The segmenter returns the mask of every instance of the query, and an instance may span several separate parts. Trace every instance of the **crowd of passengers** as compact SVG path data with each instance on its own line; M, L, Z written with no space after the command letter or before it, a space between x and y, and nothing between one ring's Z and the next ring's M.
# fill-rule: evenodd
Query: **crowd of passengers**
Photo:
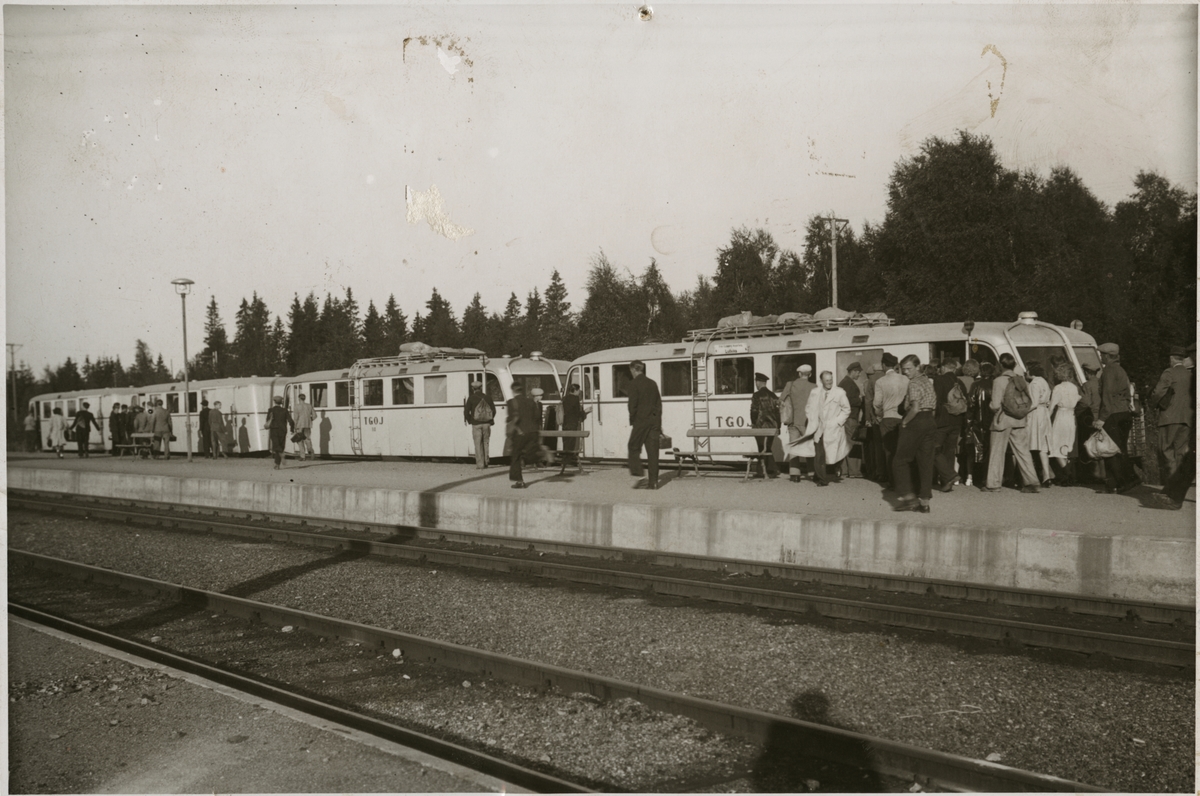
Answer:
M757 372L750 413L761 456L756 457L762 478L779 477L774 450L782 446L791 482L802 482L807 471L820 488L845 477L872 479L899 495L895 510L928 513L934 487L949 493L959 484L997 493L1006 485L1033 494L1053 485L1098 484L1108 493L1127 492L1141 483L1128 452L1136 398L1115 342L1099 346L1101 366L1084 365L1085 382L1079 385L1073 365L1062 355L1051 355L1046 362L1031 361L1022 372L1011 354L1000 354L997 365L949 358L936 365L922 365L918 357L883 354L879 366L852 363L839 383L832 372L824 370L814 384L811 366L803 363L778 395L768 387L768 376ZM1170 348L1170 361L1149 398L1157 410L1159 444L1165 463L1163 492L1155 495L1165 507L1179 508L1194 478L1195 458L1191 454L1194 421L1194 345ZM627 388L631 432L628 445L630 475L641 479L641 454L645 450L649 477L636 483L635 488L657 489L661 402L658 386L646 376L644 363L635 360L630 366L634 378ZM1109 450L1089 456L1087 440L1108 437ZM575 410L570 427L578 428L583 415ZM510 475L515 483L521 480L519 464Z

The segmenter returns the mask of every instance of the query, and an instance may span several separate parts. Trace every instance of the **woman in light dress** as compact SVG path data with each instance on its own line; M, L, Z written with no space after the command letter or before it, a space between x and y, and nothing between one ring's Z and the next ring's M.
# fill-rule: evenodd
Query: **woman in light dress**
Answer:
M1057 467L1057 484L1062 485L1070 485L1073 481L1073 468L1069 467L1069 462L1076 453L1076 425L1075 408L1081 398L1080 388L1075 384L1073 369L1069 363L1061 363L1055 370L1054 374L1059 383L1054 387L1050 401L1050 410L1052 414L1052 425L1050 437L1050 453Z
M1052 391L1046 379L1043 365L1039 362L1030 362L1027 367L1027 374L1029 378L1029 390L1032 408L1026 419L1029 435L1029 445L1031 453L1035 453L1041 462L1043 486L1050 486L1053 482L1049 460L1051 423L1049 407Z
M65 445L65 433L67 424L62 412L61 408L55 408L50 419L48 431L48 435L51 447L55 450L59 458L63 458L63 449Z

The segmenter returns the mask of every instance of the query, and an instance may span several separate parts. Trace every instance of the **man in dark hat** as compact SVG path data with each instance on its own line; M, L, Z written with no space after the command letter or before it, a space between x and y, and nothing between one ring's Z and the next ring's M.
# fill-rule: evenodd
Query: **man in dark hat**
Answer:
M1169 366L1162 374L1150 397L1150 405L1157 409L1158 419L1159 446L1166 464L1163 474L1163 484L1176 472L1190 448L1193 403L1190 386L1190 373L1184 363L1188 352L1181 346L1171 346L1169 354Z
M628 443L628 459L631 476L640 479L642 471L640 458L643 447L647 455L648 479L644 488L658 489L658 460L661 431L661 397L657 384L645 375L645 364L638 359L630 363L630 370L634 377L626 387L631 431ZM643 488L640 482L633 488Z
M1141 483L1128 458L1128 439L1133 422L1130 382L1127 373L1121 365L1119 347L1117 343L1105 343L1098 347L1104 367L1100 377L1100 408L1092 427L1104 430L1118 446L1119 452L1105 461L1105 482L1107 493L1127 492Z
M209 415L209 401L206 399L201 399L201 407L198 414L199 434L199 438L198 455L207 458L211 458L212 454L210 445L211 437L211 427Z
M768 378L765 374L755 373L756 390L752 396L750 409L752 426L756 429L771 429L778 435L780 428L780 403L774 392L767 386ZM755 436L759 452L766 452L772 455L759 459L759 472L765 478L778 478L778 470L773 451L776 436ZM762 462L765 458L765 474Z
M845 376L838 385L846 394L850 404L850 415L847 419L844 428L851 454L846 456L840 468L843 476L857 478L862 477L862 456L854 456L857 432L863 420L863 403L866 380L861 363L854 361L847 367ZM859 447L859 454L863 450Z
M286 443L286 436L289 429L294 430L294 421L283 405L284 397L276 394L273 398L273 405L267 410L265 430L269 431L269 447L274 459L274 469L281 469Z
M540 414L534 399L524 395L524 385L519 381L514 381L512 385L513 397L507 401L506 433L511 442L511 453L509 473L512 488L523 489L527 486L523 477L523 467L526 456L531 456L537 451L539 442Z

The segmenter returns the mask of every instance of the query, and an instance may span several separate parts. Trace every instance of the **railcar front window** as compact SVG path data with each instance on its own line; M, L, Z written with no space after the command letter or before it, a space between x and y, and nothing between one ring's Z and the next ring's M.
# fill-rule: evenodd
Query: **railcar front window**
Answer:
M392 405L411 405L415 403L413 378L409 377L392 379Z
M981 364L985 363L989 363L995 366L998 364L998 357L994 349L990 346L976 341L970 343L968 350L968 358L973 359Z
M363 381L363 406L383 406L383 379L369 379Z
M444 375L428 376L424 377L424 404L442 404L447 403L447 377Z
M503 392L499 380L495 374L486 373L486 391L488 396L492 399L493 403L502 403L504 400Z
M1056 386L1057 380L1054 375L1054 371L1058 364L1069 361L1068 353L1063 346L1018 346L1017 350L1027 375L1030 364L1035 362L1040 363L1045 377L1051 387Z
M1075 354L1081 366L1087 366L1096 369L1101 368L1101 363L1096 348L1089 346L1072 346Z
M315 408L323 408L327 407L327 391L328 387L327 383L315 383L310 385L309 390L310 404Z
M722 359L714 360L714 392L719 395L750 394L754 392L754 369L753 358L749 357L740 358Z
M678 362L663 362L661 366L661 393L663 397L676 396L689 396L693 394L693 387L697 365L694 360Z

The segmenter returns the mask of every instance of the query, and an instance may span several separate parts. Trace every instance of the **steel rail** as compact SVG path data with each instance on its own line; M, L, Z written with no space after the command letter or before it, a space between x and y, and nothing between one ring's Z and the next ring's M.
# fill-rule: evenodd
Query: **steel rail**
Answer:
M139 515L144 522L189 527L230 535L362 553L410 561L548 578L583 584L796 613L815 613L831 619L874 622L894 627L950 634L1090 655L1100 653L1116 658L1187 668L1195 665L1195 644L1013 620L883 604L877 602L801 594L783 591L627 572L551 562L504 558L496 555L409 547L401 544L350 538L312 532L216 522L205 517ZM88 515L126 520L131 513L128 509L88 508Z
M48 627L177 669L325 720L337 722L376 737L400 744L538 793L592 793L597 791L573 782L541 772L453 743L304 696L256 678L247 676L148 644L125 638L9 600L8 613L28 621Z
M916 781L926 787L947 790L1001 792L1053 791L1058 792L1103 792L1105 788L1021 770L999 764L921 748L899 742L774 714L666 691L621 680L471 648L280 606L193 588L32 553L10 550L8 562L89 582L205 605L205 609L267 624L289 624L317 635L347 638L380 649L400 649L404 658L530 687L587 693L602 700L632 698L652 709L691 718L711 730L763 742L785 731L808 754L832 762L861 767L865 759L878 774Z
M726 574L764 575L790 581L809 582L830 586L888 591L1018 607L1123 619L1134 618L1153 623L1195 626L1195 606L1124 599L1112 599L1081 594L988 585L940 579L718 557L480 533L265 512L29 490L10 490L9 505L34 507L40 498L42 507L57 511L98 511L102 506L140 507L174 516L195 515L352 530L392 539L439 541L540 551L597 558L611 558L657 566L716 571ZM150 516L156 524L163 518Z

